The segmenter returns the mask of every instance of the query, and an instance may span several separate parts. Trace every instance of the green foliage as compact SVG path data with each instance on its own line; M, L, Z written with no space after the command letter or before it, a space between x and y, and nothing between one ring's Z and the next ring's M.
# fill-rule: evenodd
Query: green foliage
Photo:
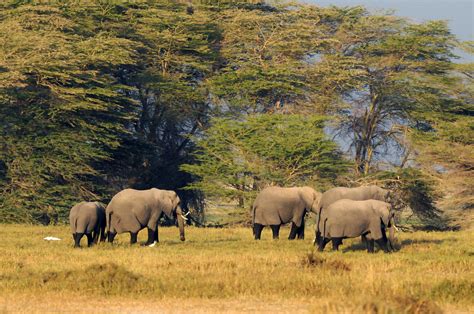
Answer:
M197 138L196 164L186 164L180 168L200 178L188 187L192 189L199 189L209 196L219 196L242 200L252 198L257 191L266 186L271 185L293 186L299 184L310 184L318 188L330 185L337 176L345 171L347 164L341 157L334 142L328 140L323 131L325 118L318 116L288 115L277 114L262 114L248 117L243 121L237 121L229 119L215 119L203 138Z
M307 103L313 93L314 86L308 82L307 72L310 68L309 63L304 61L309 55L320 51L328 40L321 36L323 26L318 11L308 7L297 7L293 10L289 10L284 7L277 7L273 10L249 10L247 6L233 10L224 11L218 16L219 25L222 30L221 49L221 58L226 61L221 63L220 72L210 80L211 91L216 98L230 107L231 111L266 112L277 110L283 107L298 107L303 103Z
M31 221L46 214L57 218L58 211L62 216L71 203L79 199L98 199L104 188L99 184L101 177L99 163L107 161L110 157L110 152L119 145L118 138L127 132L125 125L134 118L132 101L124 94L128 87L119 84L111 75L114 68L133 63L134 45L129 40L113 37L105 33L78 34L73 30L79 25L58 8L47 6L25 6L1 11L0 84L0 119L2 123L0 131L2 149L0 155L4 170L0 180L0 206L4 215L0 215L0 221Z
M329 92L328 99L332 96L335 100L331 109L337 112L341 122L337 127L346 140L350 141L355 161L355 171L366 175L370 172L377 171L377 161L388 162L384 155L389 148L399 147L402 154L399 159L403 160L403 155L406 151L404 134L406 129L415 119L416 112L437 110L442 99L449 99L444 81L453 67L451 60L454 56L451 51L454 44L454 38L450 33L445 22L431 21L420 24L412 24L403 19L388 15L370 15L359 7L351 10L339 10L341 21L334 36L335 40L323 55L321 62L316 64L314 72L315 79L323 82ZM399 160L388 160L393 163L399 163Z
M397 210L397 224L406 227L411 226L415 228L429 230L444 230L457 229L460 227L454 223L441 212L436 203L442 194L437 189L437 182L425 172L419 169L411 168L403 168L390 171L381 171L367 176L359 177L356 184L375 184L390 190L392 194L391 202L394 210Z
M472 52L472 43L457 43L444 22L431 21L420 24L386 14L369 14L363 7L327 8L291 3L254 1L98 1L76 0L42 2L13 0L0 3L0 176L0 221L37 221L43 218L64 220L69 206L80 200L107 200L119 189L156 187L177 190L185 206L203 207L203 194L236 197L242 202L265 184L295 185L308 183L324 189L342 181L347 162L342 160L333 142L324 137L324 119L316 115L329 116L326 129L344 138L352 150L356 176L376 174L382 168L421 166L420 182L448 177L434 173L430 167L440 164L449 173L460 171L462 180L456 181L450 176L450 193L434 193L421 183L411 187L430 197L422 200L431 206L438 196L456 194L454 207L471 207L472 165L472 65L452 63L454 44Z

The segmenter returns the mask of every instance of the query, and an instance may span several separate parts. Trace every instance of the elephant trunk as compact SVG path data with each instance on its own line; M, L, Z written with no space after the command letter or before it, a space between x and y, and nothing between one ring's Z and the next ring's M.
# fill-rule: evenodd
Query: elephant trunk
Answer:
M106 208L106 225L105 236L108 238L110 234L111 226L111 220L112 210L109 210L108 213Z
M394 245L394 239L395 241L394 235L395 229L395 225L393 217L392 217L389 222L389 241L391 248L392 252L393 251L395 250Z
M180 235L180 239L181 241L185 241L184 223L184 220L182 210L180 206L178 206L176 211L177 215L177 218Z

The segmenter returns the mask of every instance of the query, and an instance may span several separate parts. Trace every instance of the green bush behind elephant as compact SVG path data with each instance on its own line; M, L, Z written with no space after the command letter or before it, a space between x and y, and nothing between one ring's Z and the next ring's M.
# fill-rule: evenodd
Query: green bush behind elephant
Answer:
M289 239L292 240L298 235L298 239L304 239L304 223L305 213L309 211L317 212L317 205L322 194L309 187L292 187L288 188L280 187L267 187L258 194L253 204L252 212L253 232L256 240L260 239L262 230L266 226L271 226L274 240L279 237L279 231L281 224L292 223Z
M332 240L333 246L333 250L337 250L343 239L361 236L365 236L367 240L367 246L368 252L374 252L374 240L385 252L389 252L388 247L388 242L385 231L386 228L390 228L390 235L392 243L393 241L393 230L394 226L390 223L393 215L390 204L383 201L373 200L356 201L345 199L333 203L326 208L321 214L321 218L319 224L319 230L321 230L321 239L318 243L321 252L327 243Z
M129 232L131 236L130 244L137 243L137 235L139 231L146 227L148 230L148 239L145 245L155 245L158 241L158 222L163 213L170 219L177 218L180 235L180 240L185 241L184 225L185 217L180 206L180 199L174 191L153 188L148 190L125 189L116 194L112 199L106 209L108 241L113 242L115 235L122 233Z

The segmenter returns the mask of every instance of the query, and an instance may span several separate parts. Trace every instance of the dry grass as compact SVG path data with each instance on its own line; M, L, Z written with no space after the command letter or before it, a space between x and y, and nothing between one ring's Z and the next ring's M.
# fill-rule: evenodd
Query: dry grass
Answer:
M68 226L52 226L0 225L0 312L26 311L41 312L61 311L66 312L152 312L160 311L227 312L258 311L281 312L428 313L474 311L474 252L472 231L455 232L405 233L399 234L402 250L393 254L367 254L359 243L360 239L346 240L340 252L314 252L310 238L303 241L271 240L270 231L265 228L262 241L253 241L250 229L238 228L210 229L187 228L186 243L179 242L177 228L160 228L160 245L153 248L137 246L129 247L129 235L118 235L116 245L103 244L89 249L73 249ZM60 242L48 242L41 239L49 234L62 238ZM138 239L144 243L146 234L144 230ZM282 237L288 233L288 229L282 229Z

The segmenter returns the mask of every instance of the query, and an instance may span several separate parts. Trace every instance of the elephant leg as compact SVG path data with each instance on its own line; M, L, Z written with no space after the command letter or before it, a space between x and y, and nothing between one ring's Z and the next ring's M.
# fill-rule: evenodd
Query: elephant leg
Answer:
M384 252L388 253L394 251L393 249L393 245L389 240L387 237L385 228L382 228L382 240L384 241L386 245L387 251L384 250Z
M302 222L300 227L298 228L297 233L297 239L304 239L305 222L304 217L304 215L302 221Z
M80 246L80 242L84 234L85 233L76 233L75 236L75 246L73 247L79 248Z
M321 238L319 242L318 251L322 252L327 244L328 243L329 243L331 239L329 238L323 238L325 237Z
M137 243L137 234L139 233L135 232L130 232L130 236L131 236L130 240L130 244L132 245L136 243Z
M272 229L273 239L279 239L279 235L280 225L270 225L271 229Z
M108 235L108 241L109 243L113 243L114 239L116 235L116 233L114 232L109 231L107 237Z
M368 253L372 253L376 252L374 250L374 240L372 239L368 240L370 239L367 239L367 249Z
M105 227L100 227L100 242L105 242L106 238L106 236Z
M370 245L370 241L372 240L367 239L367 236L366 235L362 235L361 238L362 242L365 246L366 249L369 250Z
M298 228L292 221L290 233L288 239L290 240L294 240L296 238L297 230L298 232Z
M382 238L374 241L378 244L378 245L384 252L385 253L389 253L390 251L388 250L387 241L386 237L384 238Z
M343 244L342 243L342 238L338 237L336 238L332 238L333 250L336 251L338 250L339 245Z
M154 235L154 240L157 244L159 242L158 229L158 224L157 222L156 231Z
M314 245L317 246L318 246L322 238L321 237L321 233L317 231L315 232L315 236Z
M87 237L88 247L91 247L92 246L94 242L94 238L92 234L92 232L86 234Z
M148 238L145 244L146 246L150 245L154 243L155 235L156 232L152 229L151 228L147 228L148 232Z
M298 236L298 240L303 240L304 238L304 219L303 222L302 222L300 227L298 229L298 233L297 231Z
M262 231L264 227L263 225L255 223L253 229L254 230L254 234L255 240L260 240Z
M93 236L93 243L96 244L97 244L99 237L100 227L98 226L94 229Z

